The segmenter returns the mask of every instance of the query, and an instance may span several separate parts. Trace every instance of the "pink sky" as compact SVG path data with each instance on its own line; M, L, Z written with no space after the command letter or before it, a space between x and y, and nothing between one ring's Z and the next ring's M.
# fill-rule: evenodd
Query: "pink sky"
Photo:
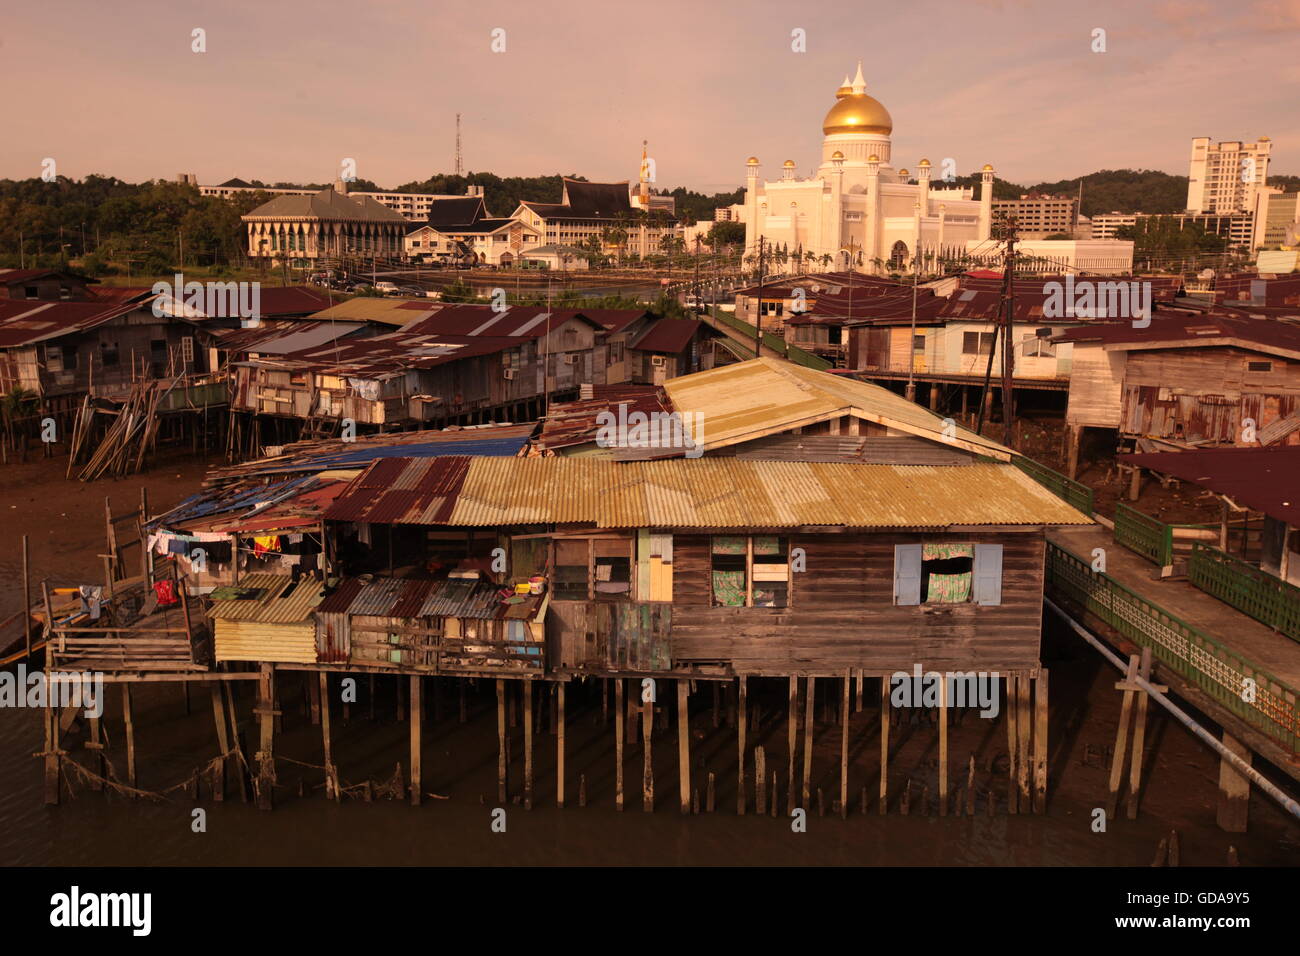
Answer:
M205 183L239 177L307 182L332 180L345 156L357 159L357 175L389 187L453 169L454 114L463 113L465 168L515 176L573 172L601 181L636 177L642 139L649 139L660 184L716 191L741 184L746 156L757 154L771 176L788 157L805 173L817 163L823 116L842 77L862 58L868 89L893 113L895 164L952 157L963 174L991 161L1004 178L1025 183L1066 178L1102 168L1145 167L1186 174L1190 138L1274 139L1274 173L1300 173L1300 0L1173 0L1076 3L979 0L917 4L775 0L637 3L368 0L364 3L223 0L219 3L48 0L11 6L0 39L0 80L9 107L0 144L0 178L40 176L42 158L54 157L61 175L109 174L133 181L193 172ZM207 30L207 53L191 53L191 29ZM1106 29L1108 53L1092 53L1092 29ZM791 30L806 30L807 53L791 52ZM493 29L505 29L506 52L490 51Z

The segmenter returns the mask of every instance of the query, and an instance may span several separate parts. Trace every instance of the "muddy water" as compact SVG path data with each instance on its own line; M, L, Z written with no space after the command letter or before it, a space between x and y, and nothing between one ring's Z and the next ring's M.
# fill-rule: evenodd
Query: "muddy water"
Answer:
M511 727L511 801L506 801L506 833L494 833L489 823L496 804L496 703L490 683L469 689L469 722L458 723L456 685L448 679L426 689L423 785L430 797L417 809L401 801L325 800L320 771L282 760L274 812L258 812L231 789L223 804L174 792L168 802L133 801L78 789L56 809L41 806L40 721L32 710L0 710L0 864L629 864L1148 865L1161 836L1178 829L1184 865L1222 865L1232 844L1245 865L1293 865L1300 861L1300 829L1262 797L1252 798L1250 834L1225 835L1213 825L1218 761L1180 727L1155 713L1149 726L1147 780L1139 820L1112 819L1105 833L1092 832L1092 810L1104 802L1108 765L1103 753L1113 742L1119 707L1113 674L1073 638L1051 633L1045 647L1052 675L1051 800L1046 816L1006 815L1003 724L967 715L952 730L953 786L965 785L967 757L976 756L976 816L937 816L937 735L933 725L896 713L888 816L877 815L879 709L872 694L850 721L850 816L843 821L831 809L839 790L840 726L820 709L807 833L792 833L788 817L760 817L735 813L735 731L727 726L725 702L716 729L707 688L692 698L693 782L705 804L707 771L717 774L716 812L683 818L678 811L676 727L654 730L655 813L642 812L640 742L626 747L626 810L614 810L613 722L602 721L598 684L569 693L567 808L555 809L555 739L542 727L537 736L535 809L512 802L522 791L522 727ZM70 584L95 574L102 542L103 495L111 494L120 509L138 500L140 480L86 486L62 481L60 463L38 462L0 474L0 512L9 513L4 543L13 549L14 535L30 534L37 570ZM183 781L217 752L208 691L194 687L188 703L175 685L147 685L134 691L140 788L158 791ZM408 758L407 724L396 721L396 680L376 680L372 706L370 682L362 677L357 704L334 708L334 753L344 785L387 780ZM322 763L320 729L310 723L300 675L287 674L277 684L284 725L276 740L276 754L308 765ZM764 746L783 792L786 778L784 683L751 682L760 718L749 739ZM203 467L188 463L145 476L156 511L192 491ZM113 690L106 716L110 761L125 771L118 691ZM237 704L246 746L256 744L250 687L242 687ZM19 607L21 586L5 560L3 609ZM73 758L85 762L84 733L76 727L66 741ZM191 812L197 804L207 812L207 833L193 833ZM899 813L899 796L911 779L910 814ZM984 815L990 790L998 801L995 817ZM587 806L579 807L579 778L585 778ZM823 681L818 696L838 694L831 681ZM825 816L818 815L816 789L824 791ZM859 812L865 786L871 813Z

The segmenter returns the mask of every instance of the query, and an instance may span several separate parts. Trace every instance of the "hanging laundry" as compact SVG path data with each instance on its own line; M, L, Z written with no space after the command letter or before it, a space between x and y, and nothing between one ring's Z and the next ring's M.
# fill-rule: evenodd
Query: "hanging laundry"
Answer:
M102 586L83 585L78 588L81 610L89 615L90 620L95 621L100 619L103 590Z
M232 553L231 543L227 540L220 540L204 541L201 545L206 553L207 561L219 563L229 563Z
M168 539L167 546L167 553L174 555L184 555L188 553L191 545L191 541L182 537L177 536Z
M174 580L167 580L154 581L153 588L157 598L157 607L163 607L171 606L178 603L177 593Z
M279 553L281 549L280 537L277 535L254 536L254 554L260 556L270 552Z

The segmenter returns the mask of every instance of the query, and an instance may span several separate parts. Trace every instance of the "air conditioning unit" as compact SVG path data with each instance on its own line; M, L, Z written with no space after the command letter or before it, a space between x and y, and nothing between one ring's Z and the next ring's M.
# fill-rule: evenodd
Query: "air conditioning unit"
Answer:
M651 355L651 364L655 367L664 367L666 363L665 357L661 355Z
M580 357L575 353L567 353L563 356L564 364L569 365L577 365Z
M503 371L503 376L505 380L511 380L515 379L517 370L513 368L505 368Z

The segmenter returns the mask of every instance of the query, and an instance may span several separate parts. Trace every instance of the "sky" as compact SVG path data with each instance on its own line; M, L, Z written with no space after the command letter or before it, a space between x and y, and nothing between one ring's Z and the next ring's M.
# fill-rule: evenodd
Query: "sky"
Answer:
M1232 140L1273 137L1272 173L1300 173L1300 0L1095 0L977 0L904 3L869 0L672 0L623 4L614 0L368 0L359 4L332 0L111 0L44 0L10 6L0 38L0 85L9 108L0 133L0 179L39 176L47 157L65 177L100 173L135 182L193 172L206 185L231 178L323 182L338 178L344 159L355 160L357 176L388 188L453 170L456 113L462 114L464 169L510 175L578 174L599 182L636 178L644 139L655 162L657 184L716 192L742 184L746 157L757 154L771 179L789 158L807 175L820 160L821 122L844 76L861 60L868 90L892 113L894 165L953 158L961 175L992 162L1001 178L1025 184L1063 179L1105 168L1152 168L1185 175L1192 137ZM205 52L193 52L195 29L204 31ZM1105 52L1094 52L1096 30L1104 31Z

